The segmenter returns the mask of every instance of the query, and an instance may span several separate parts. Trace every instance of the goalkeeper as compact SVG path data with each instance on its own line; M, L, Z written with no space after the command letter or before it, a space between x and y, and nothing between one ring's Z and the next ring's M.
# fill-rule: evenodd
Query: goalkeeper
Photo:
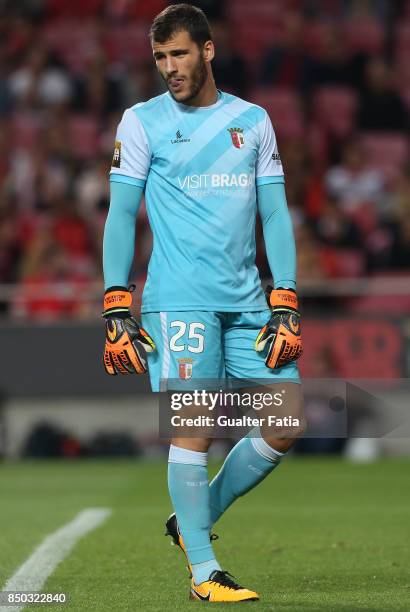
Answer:
M296 257L293 231L286 201L283 170L273 128L265 110L215 88L211 65L214 48L208 22L201 9L180 3L166 8L154 21L150 34L154 59L168 91L162 95L126 110L118 127L110 176L111 200L104 235L104 260L106 339L103 364L109 375L148 372L153 391L196 383L202 379L260 379L286 392L292 416L301 416L301 400L297 360L301 353L300 319L296 289ZM191 574L190 597L197 600L236 602L260 598L255 591L241 587L218 564L209 535L212 526L236 499L248 492L277 467L303 427L289 431L254 430L234 446L217 475L207 486L207 452L212 440L202 437L172 438L169 455L168 486L174 510L167 522L167 531L186 554ZM128 284L135 243L135 224L143 193L154 240L142 302L142 326L134 317ZM267 256L275 284L264 295L256 266L255 224L257 211L261 219Z

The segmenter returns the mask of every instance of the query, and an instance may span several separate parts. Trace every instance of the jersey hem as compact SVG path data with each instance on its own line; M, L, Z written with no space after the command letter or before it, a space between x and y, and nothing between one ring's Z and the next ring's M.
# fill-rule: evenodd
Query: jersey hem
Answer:
M260 312L269 309L267 303L264 305L242 305L238 306L206 305L168 305L159 305L154 307L148 306L142 306L141 313L160 312L179 312L194 311L217 312Z

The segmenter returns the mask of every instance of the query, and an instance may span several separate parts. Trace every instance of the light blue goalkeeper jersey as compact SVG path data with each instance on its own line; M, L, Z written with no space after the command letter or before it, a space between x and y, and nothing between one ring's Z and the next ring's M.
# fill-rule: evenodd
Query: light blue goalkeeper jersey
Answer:
M271 122L265 109L220 91L218 101L211 106L196 108L177 103L168 92L126 110L118 128L110 180L144 187L148 218L153 234L153 247L142 302L142 312L203 310L233 312L258 311L267 307L255 261L256 186L284 181L283 171Z

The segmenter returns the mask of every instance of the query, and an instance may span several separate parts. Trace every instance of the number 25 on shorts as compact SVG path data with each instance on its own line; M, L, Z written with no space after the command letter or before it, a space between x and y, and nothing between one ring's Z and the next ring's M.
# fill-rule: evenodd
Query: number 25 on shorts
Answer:
M170 322L170 328L176 328L175 333L170 338L170 350L176 352L180 352L188 350L191 353L202 353L204 350L204 340L205 324L198 322L188 323L178 320Z

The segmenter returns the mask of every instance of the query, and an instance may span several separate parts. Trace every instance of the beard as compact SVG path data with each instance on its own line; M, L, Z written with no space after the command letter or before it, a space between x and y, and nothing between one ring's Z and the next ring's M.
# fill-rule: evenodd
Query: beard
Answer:
M187 103L194 99L199 93L205 84L207 77L207 67L205 62L202 56L200 56L196 65L191 72L190 78L191 84L189 92L182 98L177 98L169 87L166 79L164 79L167 85L168 90L176 102L183 103Z

